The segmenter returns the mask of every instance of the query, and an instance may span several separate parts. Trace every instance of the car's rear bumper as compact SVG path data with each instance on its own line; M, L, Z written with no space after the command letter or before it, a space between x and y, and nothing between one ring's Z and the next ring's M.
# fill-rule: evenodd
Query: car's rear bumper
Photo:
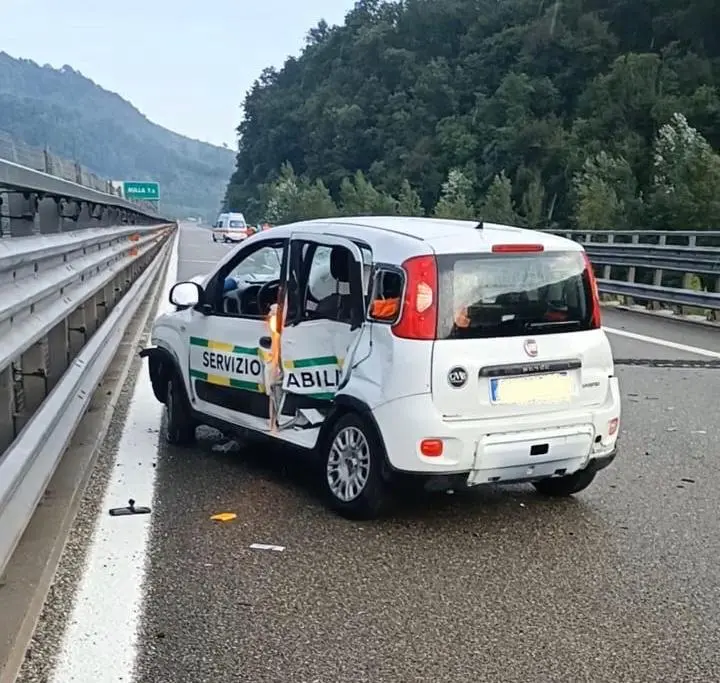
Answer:
M473 484L513 482L567 474L592 466L601 469L609 464L614 457L619 425L613 434L609 434L612 421L620 418L620 398L617 380L613 377L605 404L590 409L552 412L519 418L452 421L443 420L435 408L430 394L415 395L374 408L373 414L384 442L390 466L399 471L418 474L468 474L468 483ZM419 452L422 439L440 439L443 443L443 455L430 457Z

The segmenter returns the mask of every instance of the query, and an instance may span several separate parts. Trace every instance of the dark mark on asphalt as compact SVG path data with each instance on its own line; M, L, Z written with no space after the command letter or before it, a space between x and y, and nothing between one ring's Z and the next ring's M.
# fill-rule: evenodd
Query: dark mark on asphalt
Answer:
M642 366L658 368L684 368L705 369L720 369L720 360L680 360L658 359L649 359L631 358L629 359L614 359L614 365L638 366Z

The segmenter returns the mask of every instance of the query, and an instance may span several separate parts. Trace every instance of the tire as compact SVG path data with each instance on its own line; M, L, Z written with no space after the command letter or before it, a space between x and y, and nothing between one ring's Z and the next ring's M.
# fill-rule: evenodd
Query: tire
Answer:
M550 497L569 497L587 488L593 481L597 473L588 469L584 469L572 474L554 478L549 478L536 481L532 484L538 492L542 495Z
M195 429L196 425L191 415L188 404L185 389L176 373L172 373L167 379L165 404L166 422L166 441L171 444L180 446L193 444L195 440Z
M374 428L357 413L348 413L340 418L333 426L322 448L321 455L321 472L324 491L330 507L347 519L373 519L379 517L386 510L389 499L389 483L386 470L384 448L381 439ZM347 445L347 450L343 453L343 444ZM350 462L344 458L353 458ZM349 490L347 481L351 482Z

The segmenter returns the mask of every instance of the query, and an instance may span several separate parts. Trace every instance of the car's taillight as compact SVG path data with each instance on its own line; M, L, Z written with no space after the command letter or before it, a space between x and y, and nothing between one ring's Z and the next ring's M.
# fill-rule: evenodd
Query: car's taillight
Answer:
M438 307L437 294L438 287L437 264L434 256L422 256L410 258L401 265L406 273L406 292L400 319L392 328L393 334L401 338L423 340L431 340L435 339L437 325Z
M587 275L587 281L589 285L591 294L591 308L590 325L592 329L597 329L601 327L601 311L599 291L593 267L588 256L587 252L583 251L583 257L585 265L585 271Z

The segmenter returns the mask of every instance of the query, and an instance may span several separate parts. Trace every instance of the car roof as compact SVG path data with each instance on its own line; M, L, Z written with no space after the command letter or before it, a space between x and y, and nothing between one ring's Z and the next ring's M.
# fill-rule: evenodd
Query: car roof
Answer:
M388 216L363 216L320 219L280 226L273 229L274 237L283 237L288 233L299 231L318 233L329 233L367 242L373 250L375 259L393 262L398 255L403 258L428 253L488 253L495 244L542 244L546 251L581 251L583 246L571 240L548 233L500 224L477 221L414 217ZM387 253L376 253L376 247Z

